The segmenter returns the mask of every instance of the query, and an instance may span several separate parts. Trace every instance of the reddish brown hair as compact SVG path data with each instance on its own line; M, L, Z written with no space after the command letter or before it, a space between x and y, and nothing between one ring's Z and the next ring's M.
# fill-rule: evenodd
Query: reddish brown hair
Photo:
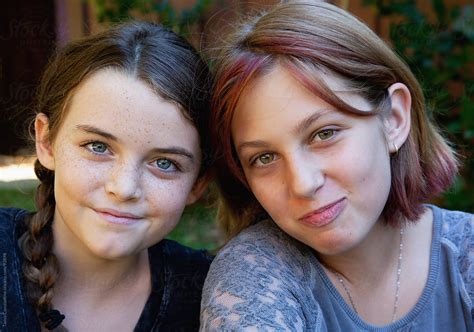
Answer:
M231 134L232 117L243 90L258 77L262 76L277 65L284 67L307 89L325 101L342 111L368 115L383 114L390 110L391 103L387 88L397 82L405 83L412 95L411 131L405 143L391 160L392 183L390 193L383 212L386 221L394 226L402 222L417 220L423 210L422 203L443 191L450 185L457 171L457 162L451 149L428 116L422 91L418 82L406 64L373 32L363 23L345 11L329 4L317 2L312 3L295 2L277 5L268 11L252 18L241 26L225 43L215 66L216 83L214 93L211 126L217 166L217 179L222 195L220 214L221 223L230 237L265 215L265 213L247 186L234 149ZM373 112L363 112L344 102L327 86L321 76L321 72L328 72L343 78L348 88L366 98L373 106Z

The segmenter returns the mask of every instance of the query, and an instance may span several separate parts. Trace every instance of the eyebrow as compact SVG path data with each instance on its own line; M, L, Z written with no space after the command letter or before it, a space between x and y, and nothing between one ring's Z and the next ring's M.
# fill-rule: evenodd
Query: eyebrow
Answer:
M330 110L326 109L322 110L319 110L314 113L306 118L300 121L295 127L292 132L296 134L303 132L308 129L311 125L321 117L330 112Z
M269 144L263 141L259 140L254 140L256 141L252 141L244 142L242 143L238 146L237 151L240 151L245 148L266 148L270 146Z
M118 141L118 138L115 136L100 129L93 126L87 125L77 125L75 128L88 133L96 134L98 135L114 141Z
M171 147L167 148L156 148L151 150L151 153L164 154L171 154L184 156L192 161L194 161L195 158L193 154L189 151L183 148L179 147Z
M155 148L151 150L151 154L171 154L184 156L192 161L196 160L195 159L194 155L186 149L179 147L172 147L174 146L166 148ZM82 131L89 133L96 134L105 138L115 141L119 141L119 139L115 136L96 127L88 125L77 125L76 128Z
M292 131L295 135L296 134L300 133L308 129L311 125L313 123L322 116L330 112L327 108L323 110L319 110L297 123L297 124ZM271 145L264 141L260 140L256 140L254 141L249 141L241 143L238 147L236 151L240 151L245 148L267 148Z

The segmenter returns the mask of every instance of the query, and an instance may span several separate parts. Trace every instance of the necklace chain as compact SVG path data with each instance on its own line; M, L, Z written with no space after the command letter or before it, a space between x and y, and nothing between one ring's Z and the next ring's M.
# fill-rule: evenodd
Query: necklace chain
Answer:
M394 304L392 316L392 322L394 322L396 318L398 310L399 304L400 279L403 256L403 227L400 230L400 236L399 251L397 269L396 286ZM345 283L340 273L336 272L338 271L330 270L334 273L345 292L354 311L359 314L357 310L350 292Z

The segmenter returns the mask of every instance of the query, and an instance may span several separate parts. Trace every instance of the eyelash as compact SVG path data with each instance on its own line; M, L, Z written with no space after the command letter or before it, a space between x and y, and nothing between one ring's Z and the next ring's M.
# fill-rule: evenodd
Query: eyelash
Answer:
M338 129L332 128L323 128L323 129L316 131L311 137L311 142L312 142L316 141L318 134L320 134L324 132L332 132L332 134L329 138L325 139L321 139L317 140L320 142L324 142L331 141L339 131Z
M170 159L166 158L159 158L154 160L153 160L152 164L154 164L154 166L162 172L166 173L181 172L182 170L180 164ZM174 169L172 170L165 169L158 167L157 162L160 161L169 161L172 167L174 167Z
M338 129L332 128L324 128L322 129L317 131L312 134L311 137L310 142L312 143L316 141L319 134L326 132L331 132L332 134L329 138L325 139L320 139L319 142L324 142L331 141L334 137L339 131ZM275 159L275 153L269 152L264 152L257 155L250 159L250 166L263 167L264 167L268 164L256 165L261 157L265 155L273 155L273 159L269 164L274 161Z
M259 154L254 157L255 158L250 159L250 166L263 167L265 167L266 164L258 165L256 165L260 158L261 157L265 155L275 155L275 153L268 152L264 152L264 153ZM271 161L272 162L273 162L275 158Z
M107 144L100 141L90 141L81 145L81 147L85 148L86 150L95 155L103 155L105 154L105 150L104 152L97 152L93 150L92 145L93 144L99 144L103 145L106 149L107 152L109 150L109 146Z
M169 173L178 172L182 171L180 164L168 158L157 158L151 162L151 163L155 169L156 168L161 171L165 173ZM106 153L109 149L109 147L106 143L99 141L90 141L81 145L81 147L85 148L87 151L93 154L98 156L102 156L106 154ZM174 167L174 169L173 170L165 169L158 167L157 162L159 161L169 161L170 163L170 167ZM104 146L106 150L107 151L101 152L97 152L93 150L92 145L95 144L99 144Z

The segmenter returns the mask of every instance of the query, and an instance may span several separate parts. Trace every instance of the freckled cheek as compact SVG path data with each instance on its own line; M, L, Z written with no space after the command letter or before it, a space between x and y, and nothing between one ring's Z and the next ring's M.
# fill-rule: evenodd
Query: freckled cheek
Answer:
M152 211L157 214L168 214L180 217L181 213L184 208L193 183L190 181L155 181L155 183L148 182L146 189L147 200Z
M83 197L88 194L94 189L104 184L110 172L110 167L106 164L96 163L81 157L76 153L66 153L61 151L57 154L56 161L56 169L55 174L58 184L80 197Z

